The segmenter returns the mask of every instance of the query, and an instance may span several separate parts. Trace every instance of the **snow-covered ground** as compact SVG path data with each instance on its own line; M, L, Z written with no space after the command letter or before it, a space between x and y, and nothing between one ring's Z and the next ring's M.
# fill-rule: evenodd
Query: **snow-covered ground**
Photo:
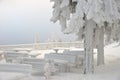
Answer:
M105 65L100 66L96 66L95 64L95 69L94 74L89 74L85 75L77 71L75 72L76 71L69 73L61 73L57 74L54 76L52 76L50 80L120 80L120 46L116 46L119 45L115 43L113 44L112 44L108 46L105 47ZM6 73L0 72L0 80L45 80L44 76L35 76L27 77L22 74L14 73ZM95 63L96 65L96 60ZM96 55L95 56L96 58Z

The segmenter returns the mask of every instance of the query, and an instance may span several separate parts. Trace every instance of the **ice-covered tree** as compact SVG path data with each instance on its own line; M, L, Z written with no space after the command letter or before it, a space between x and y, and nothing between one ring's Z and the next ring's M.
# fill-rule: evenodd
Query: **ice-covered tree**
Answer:
M116 20L116 22L115 23L110 25L106 23L107 26L110 26L108 27L106 27L105 30L106 43L108 44L112 42L117 41L117 42L120 41L120 34L119 36L120 30L120 20ZM120 0L115 0L117 4L118 11L120 14Z
M98 48L98 65L103 64L104 64L104 34L106 30L106 35L108 38L109 33L113 34L116 29L117 29L115 25L117 25L120 18L118 8L116 2L113 0L50 0L54 2L54 7L53 5L54 10L53 13L53 17L50 19L54 22L59 21L61 26L62 26L62 31L65 33L73 33L77 34L79 39L84 39L85 58L84 67L84 72L87 73L92 73L93 71L93 50L94 44L96 44ZM113 28L114 26L115 30L111 31L110 32L109 29L107 33L107 29L112 28Z

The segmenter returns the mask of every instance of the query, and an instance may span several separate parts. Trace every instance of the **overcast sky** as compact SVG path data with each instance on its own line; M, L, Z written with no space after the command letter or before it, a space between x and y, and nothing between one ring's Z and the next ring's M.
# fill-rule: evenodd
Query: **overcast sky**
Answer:
M75 40L74 36L69 35L65 35L61 32L61 28L58 23L53 24L55 23L50 22L50 18L52 17L52 2L51 4L49 0L0 0L0 44L14 44L29 43L33 43L34 41L34 35L36 32L39 33L40 42L45 42L54 32L57 38L59 38L59 36L63 38L65 39L63 40Z

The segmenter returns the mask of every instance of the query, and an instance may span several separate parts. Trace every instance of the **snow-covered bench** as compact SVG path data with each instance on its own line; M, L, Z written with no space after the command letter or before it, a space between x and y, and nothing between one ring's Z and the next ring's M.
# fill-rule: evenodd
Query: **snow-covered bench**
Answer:
M46 54L45 57L46 60L53 60L56 65L58 65L59 70L62 72L70 71L70 68L75 66L76 64L76 56L70 55L60 54L54 53L50 53L52 54Z
M21 62L23 64L28 64L32 65L32 68L33 72L38 72L42 74L44 73L45 60L41 59L33 58L20 58L22 59Z
M10 72L21 73L29 75L31 74L32 66L27 64L20 64L6 63L2 64L4 63L0 64L0 72Z
M84 50L78 51L80 50L76 50L70 51L66 50L62 53L68 54L77 55L84 55Z
M4 52L4 57L7 63L8 62L19 62L20 58L27 57L28 57L30 56L26 53L22 53L11 51L6 51L8 52Z
M60 54L54 53L50 53L52 54L45 54L45 59L48 60L52 60L56 61L54 60L58 61L59 60L64 61L69 63L73 63L73 65L76 61L76 56L68 55Z
M81 51L64 51L63 54L66 55L76 56L76 65L83 65L84 55L84 51L83 50Z

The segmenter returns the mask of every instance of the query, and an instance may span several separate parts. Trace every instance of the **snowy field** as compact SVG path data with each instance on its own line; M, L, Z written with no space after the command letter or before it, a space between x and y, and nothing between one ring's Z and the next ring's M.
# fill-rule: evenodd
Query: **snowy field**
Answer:
M77 71L74 71L70 73L60 73L53 76L52 76L50 80L120 80L120 46L116 46L119 44L114 44L116 43L112 44L108 46L105 47L105 65L103 66L95 66L95 70L94 74L90 74L84 75L81 73ZM6 73L0 72L0 80L45 80L44 76L37 76L33 75L30 77L24 75L19 73ZM96 65L96 60L95 63ZM96 58L96 55L95 56Z

